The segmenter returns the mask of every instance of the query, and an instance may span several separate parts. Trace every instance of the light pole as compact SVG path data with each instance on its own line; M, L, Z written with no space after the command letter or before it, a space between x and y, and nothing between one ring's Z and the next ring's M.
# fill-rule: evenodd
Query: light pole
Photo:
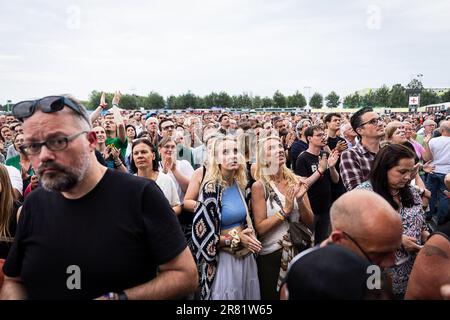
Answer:
M312 87L307 86L303 88L305 89L305 95L307 95L306 100L307 98L307 106L309 107L310 92L311 88Z
M11 105L12 101L11 100L7 100L7 111L8 113L11 112L10 108L11 110Z

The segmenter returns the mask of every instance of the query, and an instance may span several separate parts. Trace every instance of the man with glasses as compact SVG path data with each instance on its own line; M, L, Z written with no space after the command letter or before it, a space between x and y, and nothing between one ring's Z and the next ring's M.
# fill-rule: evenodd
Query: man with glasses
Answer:
M172 137L175 129L175 127L174 120L173 122L170 118L166 118L162 120L161 120L159 124L159 128L162 135L162 138L168 137Z
M368 179L372 164L379 149L381 140L384 136L384 127L383 122L377 113L375 113L372 109L367 107L359 110L351 117L350 122L353 129L356 133L358 135L359 141L353 148L343 151L341 156L340 171L343 183L348 191L352 190L360 184Z
M97 143L96 135L92 130L85 108L73 98L66 96L51 96L38 100L20 102L13 107L14 115L23 121L25 141L21 148L28 155L33 167L37 170L42 186L28 195L20 214L15 240L3 269L6 277L0 295L0 299L145 299L166 299L182 297L195 290L198 278L196 267L172 209L160 189L151 181L109 170L98 163L94 153Z
M321 242L328 236L329 230L329 211L332 201L331 195L332 195L331 189L332 183L337 183L339 180L339 175L335 167L336 163L339 158L339 152L336 150L329 156L321 150L327 143L324 131L318 126L311 126L306 129L304 134L309 146L307 150L298 156L296 163L296 174L307 179L307 183L310 187L308 191L308 196L314 216L314 236L316 244Z

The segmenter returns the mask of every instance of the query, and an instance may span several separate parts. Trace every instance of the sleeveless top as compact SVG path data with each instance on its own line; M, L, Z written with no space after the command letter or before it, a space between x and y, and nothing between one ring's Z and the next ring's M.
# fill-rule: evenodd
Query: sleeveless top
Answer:
M289 223L287 219L273 228L263 236L259 238L262 244L262 249L259 255L266 255L274 252L282 248L281 244L278 243L288 231L289 227ZM272 217L277 212L282 210L275 200L271 199L271 196L266 195L267 218ZM290 215L292 221L299 221L299 211L298 204L295 199L293 209ZM274 191L277 195L283 205L285 205L285 197L278 189L273 182L270 182L270 185ZM268 192L267 187L264 192Z

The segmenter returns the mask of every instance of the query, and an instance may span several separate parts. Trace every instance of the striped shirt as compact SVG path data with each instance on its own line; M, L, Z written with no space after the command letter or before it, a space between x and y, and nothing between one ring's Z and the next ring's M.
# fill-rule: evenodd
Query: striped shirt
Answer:
M341 155L340 170L341 177L345 187L349 191L355 188L363 182L368 180L372 165L375 158L376 154L369 151L365 146L358 142L353 148L345 150Z

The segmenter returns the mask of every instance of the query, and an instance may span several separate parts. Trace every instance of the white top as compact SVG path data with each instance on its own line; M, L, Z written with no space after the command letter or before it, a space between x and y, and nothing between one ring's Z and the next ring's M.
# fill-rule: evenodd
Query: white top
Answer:
M169 203L172 207L178 205L180 205L180 201L175 184L170 177L162 172L158 172L158 176L155 182L160 188L163 192Z
M433 158L433 162L431 163L435 165L434 172L442 174L446 174L450 172L450 137L446 136L439 137L433 138L429 141L429 145Z
M6 170L7 169L10 179L11 183L13 188L18 190L21 193L19 194L23 194L23 182L22 178L21 173L18 169L12 166L5 165Z
M176 166L179 171L190 180L194 172L194 170L191 165L187 160L176 160ZM185 194L182 190L178 182L172 172L169 172L167 175L170 177L175 184L177 191L177 192L181 205L184 203L184 198ZM159 164L160 171L161 173L163 169L161 161Z
M262 249L259 254L264 255L272 253L282 248L282 246L278 243L289 230L289 224L287 220L284 221L273 228L263 236L261 237ZM266 201L267 215L267 219L274 215L277 211L281 211L280 207L274 199L271 204L270 202L270 196ZM298 206L297 201L294 201L294 207L290 215L292 221L299 221L299 210ZM269 183L273 189L277 194L280 201L283 206L285 205L285 197L277 188L273 182Z

